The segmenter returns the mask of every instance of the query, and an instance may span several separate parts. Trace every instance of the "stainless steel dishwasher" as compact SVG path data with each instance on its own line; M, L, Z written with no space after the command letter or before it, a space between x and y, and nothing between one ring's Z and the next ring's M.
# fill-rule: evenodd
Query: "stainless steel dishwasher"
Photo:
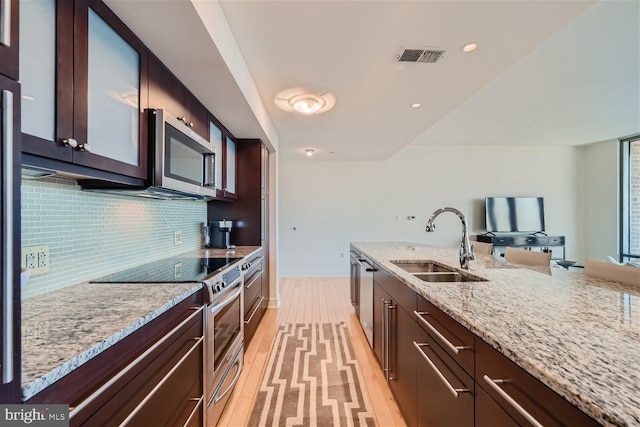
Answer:
M356 258L356 260L359 267L359 319L364 332L371 347L373 347L373 275L376 270L373 266L373 263L363 256Z

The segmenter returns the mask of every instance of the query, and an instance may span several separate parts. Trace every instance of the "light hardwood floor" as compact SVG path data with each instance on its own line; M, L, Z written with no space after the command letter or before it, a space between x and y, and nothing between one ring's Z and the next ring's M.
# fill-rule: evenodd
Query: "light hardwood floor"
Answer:
M272 342L279 324L285 323L334 322L344 321L348 324L353 347L364 377L365 387L371 402L377 426L386 427L403 427L405 424L368 343L350 303L349 286L349 278L280 278L281 304L279 308L267 310L250 345L245 350L243 371L221 418L218 427L242 427L247 425L253 404L270 352Z

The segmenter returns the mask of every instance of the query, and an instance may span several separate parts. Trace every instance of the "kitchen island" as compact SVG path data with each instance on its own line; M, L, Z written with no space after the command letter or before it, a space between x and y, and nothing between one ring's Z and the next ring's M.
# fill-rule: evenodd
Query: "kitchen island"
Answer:
M371 259L380 267L441 310L510 360L602 425L629 426L640 425L640 320L637 309L640 305L640 287L627 286L588 277L581 273L570 272L558 267L528 267L507 264L488 255L479 255L471 263L470 273L487 280L482 282L440 283L426 283L390 261L432 260L459 269L458 251L402 242L372 243L352 243L353 247Z
M81 283L26 299L22 301L22 372L23 400L26 401L121 341L202 289L202 283ZM241 258L254 254L260 247L238 247L233 254L221 249L204 249L184 254L185 257L222 258L229 256Z

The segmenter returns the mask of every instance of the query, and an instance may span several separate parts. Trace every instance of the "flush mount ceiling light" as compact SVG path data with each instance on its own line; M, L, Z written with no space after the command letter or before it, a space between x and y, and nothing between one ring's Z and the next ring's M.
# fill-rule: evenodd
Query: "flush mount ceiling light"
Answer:
M421 107L421 104L419 103L413 103L412 105L411 103L411 108L416 109Z
M305 150L306 155L309 157L313 156L313 155L315 151L315 150L310 148Z
M306 115L311 115L323 113L331 109L335 104L335 96L330 93L326 92L315 94L303 88L291 88L280 92L276 95L275 100L276 105L283 110L289 112L297 112Z
M462 50L467 53L472 52L477 49L478 46L477 43L470 43L463 45Z

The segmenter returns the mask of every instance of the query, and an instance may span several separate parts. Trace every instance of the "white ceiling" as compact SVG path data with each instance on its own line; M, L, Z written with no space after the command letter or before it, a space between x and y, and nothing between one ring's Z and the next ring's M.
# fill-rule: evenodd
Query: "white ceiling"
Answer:
M108 4L237 137L261 137L277 147L281 157L302 156L304 148L315 147L319 159L352 160L385 160L407 144L574 145L610 139L640 132L640 8L637 1L435 1L180 1L152 0L140 1L106 0ZM334 109L311 117L284 112L273 101L278 92L291 87L304 87L311 91L330 91L338 98ZM401 49L430 46L446 49L445 57L434 64L399 64L395 59ZM480 44L476 52L465 54L459 49L470 40ZM423 104L419 110L409 108L414 101Z

